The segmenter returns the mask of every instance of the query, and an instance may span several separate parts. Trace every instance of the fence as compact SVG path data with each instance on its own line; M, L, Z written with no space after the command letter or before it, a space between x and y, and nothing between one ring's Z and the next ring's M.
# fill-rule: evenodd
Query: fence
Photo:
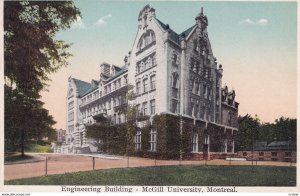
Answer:
M151 159L135 157L104 157L73 155L53 154L44 155L44 160L39 162L9 165L5 165L5 180L17 179L49 175L58 174L71 173L69 172L87 171L103 169L121 168L142 167L152 166L185 165L252 165L251 161L238 161L212 160L208 161L204 160L199 161L195 160L163 160ZM253 165L268 165L285 166L289 166L289 163L277 162L257 162Z

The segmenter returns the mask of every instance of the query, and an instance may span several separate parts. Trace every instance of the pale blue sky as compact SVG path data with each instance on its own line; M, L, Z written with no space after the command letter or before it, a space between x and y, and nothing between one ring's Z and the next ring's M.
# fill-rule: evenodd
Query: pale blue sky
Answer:
M204 13L208 18L208 32L214 55L224 67L224 78L223 83L236 90L237 98L240 103L240 114L243 115L247 113L256 114L264 121L273 121L281 116L296 117L296 92L297 50L297 6L296 2L202 2L156 1L152 2L146 1L132 1L126 2L112 1L78 0L74 2L79 8L82 14L82 18L68 30L59 33L57 37L73 44L70 51L75 56L70 60L71 65L52 75L53 82L50 84L49 93L45 92L43 98L50 112L58 122L57 127L64 128L65 118L57 109L65 106L65 100L68 75L90 82L91 78L98 79L99 71L99 64L104 61L121 66L125 56L131 48L137 32L137 18L141 9L147 4L156 9L156 17L169 25L175 32L180 33L195 24L195 17L200 11L201 7L205 8Z

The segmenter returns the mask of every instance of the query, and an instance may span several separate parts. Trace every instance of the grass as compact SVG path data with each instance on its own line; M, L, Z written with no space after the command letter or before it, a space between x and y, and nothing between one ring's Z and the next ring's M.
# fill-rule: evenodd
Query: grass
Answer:
M32 144L28 150L26 150L26 152L30 152L41 153L48 153L52 152L51 147L51 145L46 145Z
M27 160L35 158L33 157L25 154L23 158L21 154L14 154L12 155L5 156L5 162L13 162Z
M101 170L84 172L70 173L58 175L9 181L5 181L5 184L12 185L122 185L153 186L157 185L164 186L170 185L187 186L296 186L296 167L256 166L252 168L251 166L162 166L160 167L130 168L118 169Z

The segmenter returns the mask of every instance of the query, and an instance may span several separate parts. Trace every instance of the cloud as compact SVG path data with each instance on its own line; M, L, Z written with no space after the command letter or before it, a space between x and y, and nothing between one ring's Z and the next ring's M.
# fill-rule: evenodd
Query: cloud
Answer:
M96 25L101 26L106 25L107 24L107 20L111 18L112 18L112 14L108 14L108 15L103 16L97 20Z
M267 24L268 24L268 20L263 18L260 19L256 21L256 22L248 18L247 19L240 21L239 24L255 25L258 25L263 26Z
M82 29L86 27L85 26L84 22L83 22L81 17L79 16L77 16L76 20L72 25L73 29L74 28Z
M265 25L269 22L268 21L267 19L261 19L257 21L257 24L260 25Z
M244 20L243 20L238 23L241 24L249 24L252 25L256 23L254 22L250 19L249 18Z

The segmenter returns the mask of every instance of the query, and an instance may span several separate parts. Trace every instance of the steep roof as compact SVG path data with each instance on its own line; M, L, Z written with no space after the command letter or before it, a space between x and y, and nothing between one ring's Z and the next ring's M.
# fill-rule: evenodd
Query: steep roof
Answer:
M83 95L79 95L82 97L93 91L99 87L97 86L93 87L91 84L90 87L83 93L81 94Z
M90 90L91 85L90 83L84 82L84 81L73 78L75 84L78 92L79 94L79 96L82 96L89 88Z
M109 78L108 79L107 81L106 79L106 83L113 80L114 79L121 75L127 71L128 71L128 68L125 64L122 68L121 66L118 72L116 69L116 74L113 76Z
M188 36L193 29L196 25L197 24L194 25L181 33L180 35Z
M179 44L179 35L169 27L170 26L163 23L163 22L158 19L156 19L161 26L164 30L169 30L170 34L170 39Z
M163 22L156 18L156 19L161 26L164 30L169 30L170 34L170 39L176 43L178 43L179 45L180 41L180 36L184 34L186 36L188 36L192 30L196 25L196 24L179 34L178 34L169 27L170 26L163 23Z
M82 97L90 93L98 88L98 85L93 87L92 84L79 80L75 79L74 80L78 90L79 88L80 88L79 95L81 97ZM127 71L128 71L128 67L124 65L125 66L121 67L114 66L117 67L116 72L116 74L110 77L105 81L106 83L113 80L114 79L121 75ZM97 80L96 82L98 82ZM78 83L78 87L77 85Z

